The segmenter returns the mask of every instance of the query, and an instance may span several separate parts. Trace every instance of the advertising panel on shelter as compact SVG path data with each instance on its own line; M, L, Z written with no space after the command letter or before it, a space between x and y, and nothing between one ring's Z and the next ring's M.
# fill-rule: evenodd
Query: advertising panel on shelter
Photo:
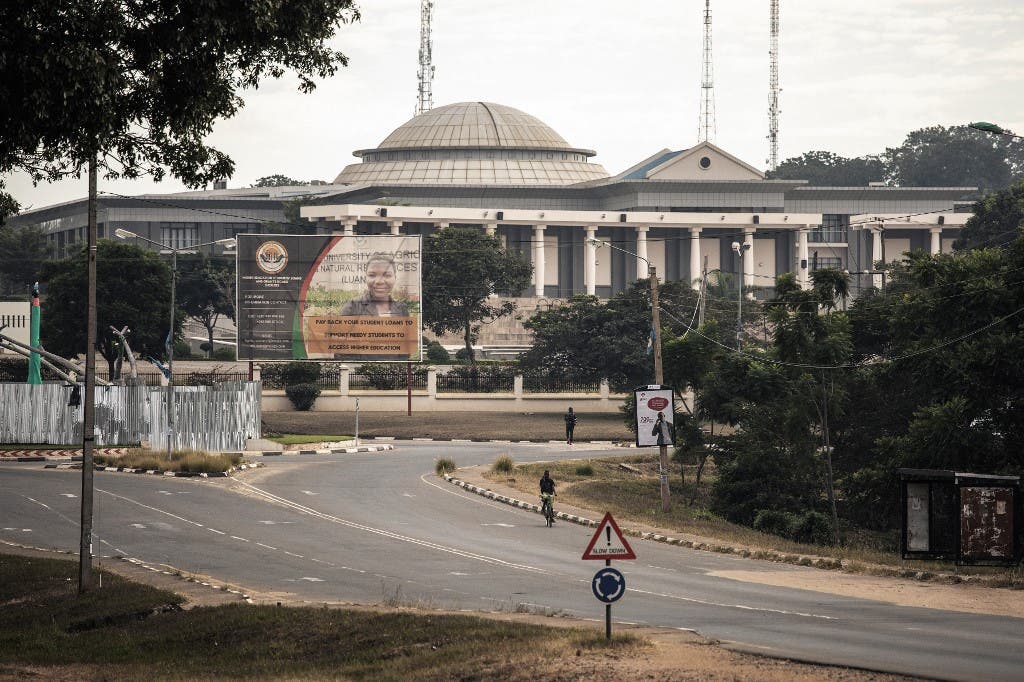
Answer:
M636 446L641 447L659 445L659 431L663 444L672 445L674 434L674 391L671 387L656 385L650 385L636 388L634 394L636 409Z
M263 360L418 361L421 357L421 244L419 235L239 235L237 249L237 342L239 360Z

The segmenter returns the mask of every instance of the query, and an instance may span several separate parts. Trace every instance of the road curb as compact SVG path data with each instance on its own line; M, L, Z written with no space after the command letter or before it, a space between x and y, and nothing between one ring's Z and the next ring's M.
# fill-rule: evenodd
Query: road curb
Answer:
M394 446L386 444L380 445L358 446L350 447L313 450L271 451L252 451L225 453L226 454L235 454L243 456L260 456L264 457L281 456L306 455L347 454L365 452L379 452L393 450Z
M233 472L264 467L263 463L250 463L236 466L224 472L175 472L152 469L147 469L98 465L94 466L94 470L101 471L138 474L159 475L169 477L194 478L220 478L229 477ZM81 469L81 463L50 463L43 468L68 469Z

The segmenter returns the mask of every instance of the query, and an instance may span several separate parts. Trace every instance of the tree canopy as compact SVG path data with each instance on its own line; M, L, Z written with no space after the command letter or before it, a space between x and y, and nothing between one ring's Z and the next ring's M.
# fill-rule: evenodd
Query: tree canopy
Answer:
M201 253L179 258L176 297L177 303L187 316L202 324L207 332L208 356L212 354L216 325L222 315L234 320L234 302L233 297L235 270L233 261L211 259Z
M884 181L886 174L882 160L876 157L847 158L828 151L809 151L800 156L784 160L777 168L766 174L769 179L790 179L807 180L809 185L840 187L865 186L871 182Z
M45 234L41 229L33 227L25 227L18 229L10 228L0 229L0 295L27 295L32 284L38 280L38 274L43 263L50 255L52 250L47 242Z
M1024 178L1007 189L990 194L975 203L972 208L973 214L962 229L954 245L954 249L969 249L1001 246L1015 241L1021 236L1024 225Z
M480 325L514 313L516 306L512 301L499 302L490 298L494 294L516 294L528 285L532 266L517 254L505 250L497 238L483 233L477 228L446 227L430 235L424 245L423 302L424 323L436 334L457 333L462 335L469 357L473 358L472 345L478 339Z
M251 187L257 188L266 187L297 186L306 184L305 182L297 180L281 174L273 174L273 175L261 177Z
M25 171L36 181L50 181L69 175L78 177L93 159L107 178L149 176L159 180L167 171L193 188L232 175L233 161L203 141L217 120L232 117L244 103L238 91L256 87L265 77L279 78L289 71L297 76L301 92L314 89L314 78L330 76L348 62L344 54L326 45L339 26L360 18L352 0L294 0L289 2L243 3L220 0L197 2L169 2L159 0L37 0L24 3L3 3L0 13L0 101L9 104L0 110L0 173Z
M171 269L156 252L118 241L99 240L97 248L97 348L107 362L112 375L118 352L116 337L109 332L111 326L119 329L127 325L131 330L129 339L133 350L140 355L163 355L170 313ZM40 279L46 286L45 298L42 302L41 339L46 349L64 357L72 357L86 353L86 326L83 322L86 314L87 276L87 253L84 247L75 257L44 263ZM174 333L179 334L183 317L176 315Z

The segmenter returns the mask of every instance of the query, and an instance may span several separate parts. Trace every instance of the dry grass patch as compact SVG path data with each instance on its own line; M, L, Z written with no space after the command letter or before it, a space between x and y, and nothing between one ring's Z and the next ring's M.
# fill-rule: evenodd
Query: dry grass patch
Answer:
M237 453L213 453L195 450L173 450L169 460L166 451L138 448L133 448L122 454L97 453L94 457L95 463L99 465L151 470L168 471L188 473L215 473L228 471L242 462L242 456Z

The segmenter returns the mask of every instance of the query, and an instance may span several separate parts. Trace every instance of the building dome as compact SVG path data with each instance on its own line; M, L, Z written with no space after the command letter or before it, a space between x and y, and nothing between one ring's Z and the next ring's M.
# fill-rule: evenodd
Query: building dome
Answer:
M363 162L346 166L334 183L385 184L502 185L566 185L609 177L603 166L587 162L596 153L592 150L572 147L556 132L537 118L511 107L485 102L464 102L438 107L413 118L392 132L378 147L354 152Z

